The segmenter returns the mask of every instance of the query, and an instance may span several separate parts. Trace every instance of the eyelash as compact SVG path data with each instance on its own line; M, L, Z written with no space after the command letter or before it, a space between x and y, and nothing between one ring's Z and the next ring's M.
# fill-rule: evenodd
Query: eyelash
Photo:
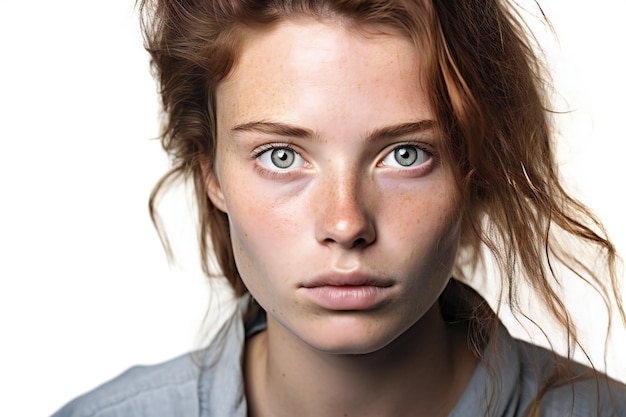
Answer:
M257 159L261 155L266 152L277 149L288 149L297 153L299 153L293 148L293 143L286 142L284 143L276 143L264 144L253 150L251 157L252 160Z
M377 164L377 166L383 166L382 161L389 155L396 150L405 147L414 147L426 153L433 161L433 163L437 163L439 159L438 153L430 146L421 142L412 142L408 141L394 144L382 157ZM423 164L417 167L413 167L414 169L419 167L423 165ZM424 162L427 163L428 161Z

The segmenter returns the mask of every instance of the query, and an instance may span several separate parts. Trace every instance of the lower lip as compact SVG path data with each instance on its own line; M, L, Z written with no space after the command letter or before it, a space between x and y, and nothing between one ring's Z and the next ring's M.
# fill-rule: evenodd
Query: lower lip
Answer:
M387 287L371 286L366 285L360 286L334 286L329 285L316 287L303 288L307 295L312 298L315 303L324 308L332 310L364 310L371 309L379 305L383 301Z

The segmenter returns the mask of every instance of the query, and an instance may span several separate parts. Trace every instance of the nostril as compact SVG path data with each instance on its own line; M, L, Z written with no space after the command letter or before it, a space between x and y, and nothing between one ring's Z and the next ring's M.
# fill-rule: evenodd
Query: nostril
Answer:
M350 246L354 248L367 246L370 242L364 237L360 237L356 239L355 239ZM327 244L332 244L339 243L334 239L329 237L325 239L324 238L324 243Z
M361 237L354 241L354 246L356 247L363 246L367 245L367 242L365 238Z

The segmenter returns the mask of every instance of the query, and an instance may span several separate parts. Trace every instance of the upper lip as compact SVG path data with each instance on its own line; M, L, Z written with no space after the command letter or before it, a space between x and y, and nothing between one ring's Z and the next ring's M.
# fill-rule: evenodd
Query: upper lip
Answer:
M366 286L389 287L394 283L389 279L384 278L362 273L348 273L332 272L319 275L303 283L301 287L308 288L312 288L326 286Z

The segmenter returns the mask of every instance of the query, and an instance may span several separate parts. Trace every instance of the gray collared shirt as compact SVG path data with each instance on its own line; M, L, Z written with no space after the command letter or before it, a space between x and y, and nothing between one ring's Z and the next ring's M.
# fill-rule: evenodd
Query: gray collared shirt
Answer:
M133 367L113 380L74 400L57 412L53 417L168 417L175 416L194 417L247 417L247 411L241 363L245 338L265 328L265 317L261 314L250 328L244 328L242 317L243 306L248 304L243 301L207 349L185 355L159 365ZM480 417L484 416L511 417L523 416L543 383L561 359L547 350L513 338L501 324L495 344L485 352L484 360L479 362L465 391L449 417ZM550 390L541 401L541 417L589 417L626 417L626 388L619 383L602 378L587 378ZM576 366L582 372L587 368Z

